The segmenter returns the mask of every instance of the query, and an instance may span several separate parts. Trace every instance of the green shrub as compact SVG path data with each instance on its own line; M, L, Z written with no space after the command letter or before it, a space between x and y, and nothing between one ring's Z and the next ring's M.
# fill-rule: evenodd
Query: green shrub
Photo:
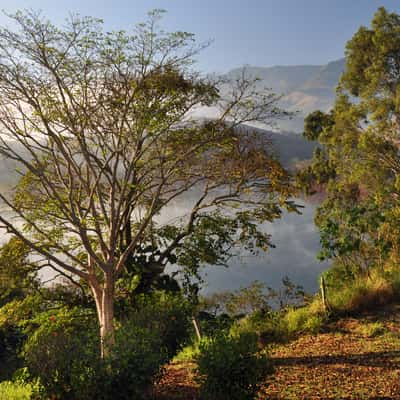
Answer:
M200 311L197 316L199 324L201 325L202 333L206 336L213 336L224 330L229 330L234 323L236 317L231 317L229 314L223 313L216 315L204 311Z
M77 370L75 375L80 381L73 381L73 387L77 390L74 399L85 400L109 400L117 398L123 400L141 399L145 398L153 382L160 376L163 365L169 360L167 348L162 347L161 339L156 332L152 332L145 328L139 328L128 322L116 332L116 344L109 359L105 360L96 359L95 364L83 374Z
M78 369L87 370L99 356L98 346L95 342L96 334L96 324L93 317L85 315L83 310L77 308L75 309L62 308L56 311L43 313L37 316L28 330L28 338L25 343L22 355L30 376L34 379L40 380L47 395L65 399L72 399L74 394L74 377Z
M182 348L174 358L174 361L191 361L195 360L198 356L200 352L199 345L200 342L196 340L193 344L186 345L186 346Z
M23 344L24 336L20 329L16 326L12 325L6 325L0 328L0 381L11 379L12 376L15 371L22 366L20 356L19 358L19 353Z
M272 366L265 354L261 355L257 353L257 335L253 334L244 334L237 336L231 336L226 334L222 334L213 338L202 340L199 346L200 352L197 358L197 363L198 381L200 384L200 389L203 399L224 400L249 400L254 399L267 374L272 373Z
M384 278L388 280L391 284L393 291L393 295L395 300L399 300L400 298L400 270L396 267L394 268L389 270L383 273Z
M346 265L336 260L334 260L330 268L326 270L323 274L327 288L333 291L339 290L352 284L360 275L360 269L355 265Z
M160 337L162 346L167 349L170 358L176 355L179 350L188 342L192 328L191 323L192 310L190 305L181 293L171 293L162 291L158 291L150 294L137 296L134 307L123 318L123 323L127 321L130 326L135 326L147 329Z
M283 317L284 313L283 312L275 312L271 311L263 312L258 311L242 318L234 323L229 331L233 336L245 333L253 333L257 334L261 346L263 347L270 343L286 341L287 335L287 323Z
M357 329L358 332L363 336L371 338L372 337L376 337L382 335L386 332L386 328L385 327L381 322L377 321L378 322L368 322L363 324L359 327Z
M317 297L313 302L308 305L303 307L295 308L288 309L284 317L287 325L287 330L288 336L292 336L297 335L301 333L310 333L315 334L320 332L323 326L327 319L326 315L323 311L320 301Z
M369 277L361 277L354 281L352 283L338 291L328 291L328 300L333 312L339 315L353 315L364 311L373 310L390 303L396 299L395 290L391 281L379 274L373 274Z
M0 383L0 400L30 400L33 393L33 389L32 385L28 384L15 383L10 381L5 381Z
M88 317L82 314L83 310L69 310L65 309L47 318L41 317L42 323L27 340L24 350L25 362L32 378L40 380L47 398L55 398L65 400L104 400L115 399L117 393L120 400L141 399L149 388L160 372L163 364L168 360L168 352L162 341L158 331L146 328L138 327L129 319L116 329L116 344L113 348L111 356L106 360L100 360L98 330L93 316Z

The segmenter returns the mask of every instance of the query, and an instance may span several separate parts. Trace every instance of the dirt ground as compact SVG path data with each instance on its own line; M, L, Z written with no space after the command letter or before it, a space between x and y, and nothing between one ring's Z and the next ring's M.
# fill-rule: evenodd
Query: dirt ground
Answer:
M359 400L364 399L400 399L400 308L393 308L373 315L365 315L357 319L344 319L330 325L326 332L315 335L304 335L287 344L271 346L269 353L275 366L275 373L266 381L265 386L259 394L259 399L313 399L347 399ZM155 400L199 400L198 389L193 379L195 364L190 362L168 364L162 379L155 388Z

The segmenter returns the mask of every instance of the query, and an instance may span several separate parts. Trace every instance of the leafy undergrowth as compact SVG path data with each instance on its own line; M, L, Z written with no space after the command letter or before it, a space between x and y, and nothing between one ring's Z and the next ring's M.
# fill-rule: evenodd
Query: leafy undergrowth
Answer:
M326 332L316 335L305 335L289 343L273 347L270 352L275 368L275 374L269 379L260 395L260 399L333 399L400 399L400 307L393 307L380 312L355 318L343 319L331 324ZM199 399L197 388L193 381L193 369L195 365L189 362L177 362L167 367L164 377L155 390L157 400L169 400Z

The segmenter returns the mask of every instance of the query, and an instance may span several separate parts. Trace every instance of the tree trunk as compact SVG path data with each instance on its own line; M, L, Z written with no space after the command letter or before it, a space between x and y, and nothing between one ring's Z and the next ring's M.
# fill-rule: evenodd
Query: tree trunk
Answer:
M115 343L114 311L114 281L112 277L106 275L105 279L105 283L101 286L97 284L90 284L93 293L95 301L97 314L100 328L100 339L101 357L106 358L110 355L112 347Z

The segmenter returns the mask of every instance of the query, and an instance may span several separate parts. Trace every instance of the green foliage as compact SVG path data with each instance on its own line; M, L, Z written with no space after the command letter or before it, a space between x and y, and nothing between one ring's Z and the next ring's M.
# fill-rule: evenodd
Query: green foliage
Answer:
M6 380L11 378L13 374L18 368L22 367L22 361L20 355L20 353L25 337L20 327L13 325L5 326L0 328L0 381Z
M287 324L284 315L284 311L270 311L266 312L256 312L248 315L236 321L232 326L229 332L234 336L242 334L256 334L258 337L260 346L264 347L269 344L284 341L287 339Z
M32 399L31 395L35 392L31 384L16 383L9 381L5 381L0 383L0 400L28 400Z
M188 339L191 331L190 318L193 309L181 293L171 293L159 291L148 294L137 295L134 305L130 303L120 310L118 328L116 334L116 344L111 356L106 360L100 360L100 347L98 341L98 326L93 308L76 307L60 302L58 294L53 297L49 295L47 299L38 294L15 300L0 308L0 353L1 359L0 372L3 378L9 379L16 369L26 365L28 373L24 383L40 380L44 395L65 399L87 400L92 399L113 399L117 389L121 399L141 398L158 375L163 365L172 357Z
M127 323L117 330L117 345L113 347L113 351L111 357L105 360L98 360L88 375L79 375L78 384L74 383L74 388L81 387L73 398L87 400L95 398L101 400L115 400L116 392L121 400L143 399L147 397L152 384L160 375L164 364L169 360L168 351L163 345L162 340L158 333L144 328L139 328L131 323Z
M296 336L300 334L306 333L310 333L315 334L319 333L324 325L327 321L327 316L323 311L319 300L315 300L315 304L311 304L304 307L289 309L284 317L287 325L287 331L289 336Z
M21 359L19 355L25 336L22 328L18 323L27 315L22 310L21 304L26 303L26 299L30 297L39 288L40 284L37 275L37 268L28 261L30 250L23 242L15 237L13 237L0 248L0 381L11 378L15 370L21 367Z
M328 300L333 312L338 315L356 315L364 311L373 310L393 302L398 298L400 293L396 293L393 285L391 281L377 272L369 276L362 276L358 277L347 285L338 290L328 288Z
M235 317L231 317L229 314L223 313L215 315L202 311L198 313L197 318L200 324L202 332L205 336L213 336L218 333L222 331L226 331L230 329L235 320Z
M306 116L304 123L304 131L303 135L309 140L313 141L318 139L321 133L325 132L333 126L334 122L332 113L326 114L318 110Z
M283 341L288 338L287 323L284 317L287 309L303 304L308 297L301 286L292 282L288 277L283 277L282 286L276 290L267 287L261 282L253 282L250 286L231 292L216 293L201 300L200 306L204 311L200 312L199 316L204 333L210 337L220 332L229 332L234 335L252 333L259 337L260 345L264 346L269 343ZM278 311L273 311L274 307Z
M45 391L49 395L65 398L73 398L76 389L74 380L77 373L84 373L99 356L98 346L94 340L95 319L82 315L81 309L69 310L65 308L42 313L37 315L28 327L29 335L25 343L23 351L23 359L31 377L40 379Z
M12 237L9 241L0 248L0 307L15 298L23 298L27 293L31 292L38 287L37 269L38 268L28 262L28 256L30 252L29 247L16 237Z
M384 278L390 282L393 288L394 293L396 297L396 298L400 298L400 271L397 267L392 267L392 268L385 271L383 273Z
M375 321L377 322L368 322L364 323L357 328L357 332L358 332L363 336L370 338L379 336L383 335L386 331L385 327L383 323L379 321Z
M398 149L398 130L400 118L399 96L400 80L400 15L379 8L372 20L370 27L361 27L346 45L346 67L338 88L334 109L328 115L319 111L310 114L305 121L305 136L313 140L317 139L321 146L316 151L311 165L299 174L299 182L308 189L318 184L323 184L327 192L327 198L317 212L316 221L321 233L322 251L319 258L337 258L351 270L365 271L375 265L382 267L387 263L396 262L400 255L400 232L398 228L400 215L399 188L400 159Z
M375 266L369 270L360 272L356 265L354 266L340 263L338 258L331 267L323 273L325 280L327 292L327 298L333 314L340 315L356 315L364 311L373 310L391 303L398 301L400 298L400 272L396 266L387 267L382 269Z
M271 364L265 354L256 354L258 349L257 344L257 336L253 334L244 334L237 336L231 336L224 334L212 338L203 340L199 345L200 353L197 357L199 379L201 393L204 399L233 400L247 400L255 399L258 391L266 376L272 372Z
M125 321L116 331L117 339L111 355L105 360L100 358L100 349L97 337L97 327L94 316L82 314L82 310L73 310L61 309L53 314L48 313L40 316L41 324L30 336L25 344L23 354L25 363L32 379L39 379L46 396L69 400L89 400L94 399L105 400L114 399L117 392L120 399L142 398L160 372L162 366L168 359L168 352L159 331L155 331L148 328L139 327L129 320Z
M146 329L159 336L162 347L167 350L169 357L173 357L177 352L189 339L192 328L191 323L192 307L181 292L171 293L163 291L158 291L148 294L143 294L136 296L134 305L123 315L120 316L123 324L126 323Z
M199 356L200 352L200 341L196 340L193 344L186 345L186 346L182 348L179 352L174 358L175 359L172 360L181 362L188 361L193 361ZM205 336L206 338L210 336Z

